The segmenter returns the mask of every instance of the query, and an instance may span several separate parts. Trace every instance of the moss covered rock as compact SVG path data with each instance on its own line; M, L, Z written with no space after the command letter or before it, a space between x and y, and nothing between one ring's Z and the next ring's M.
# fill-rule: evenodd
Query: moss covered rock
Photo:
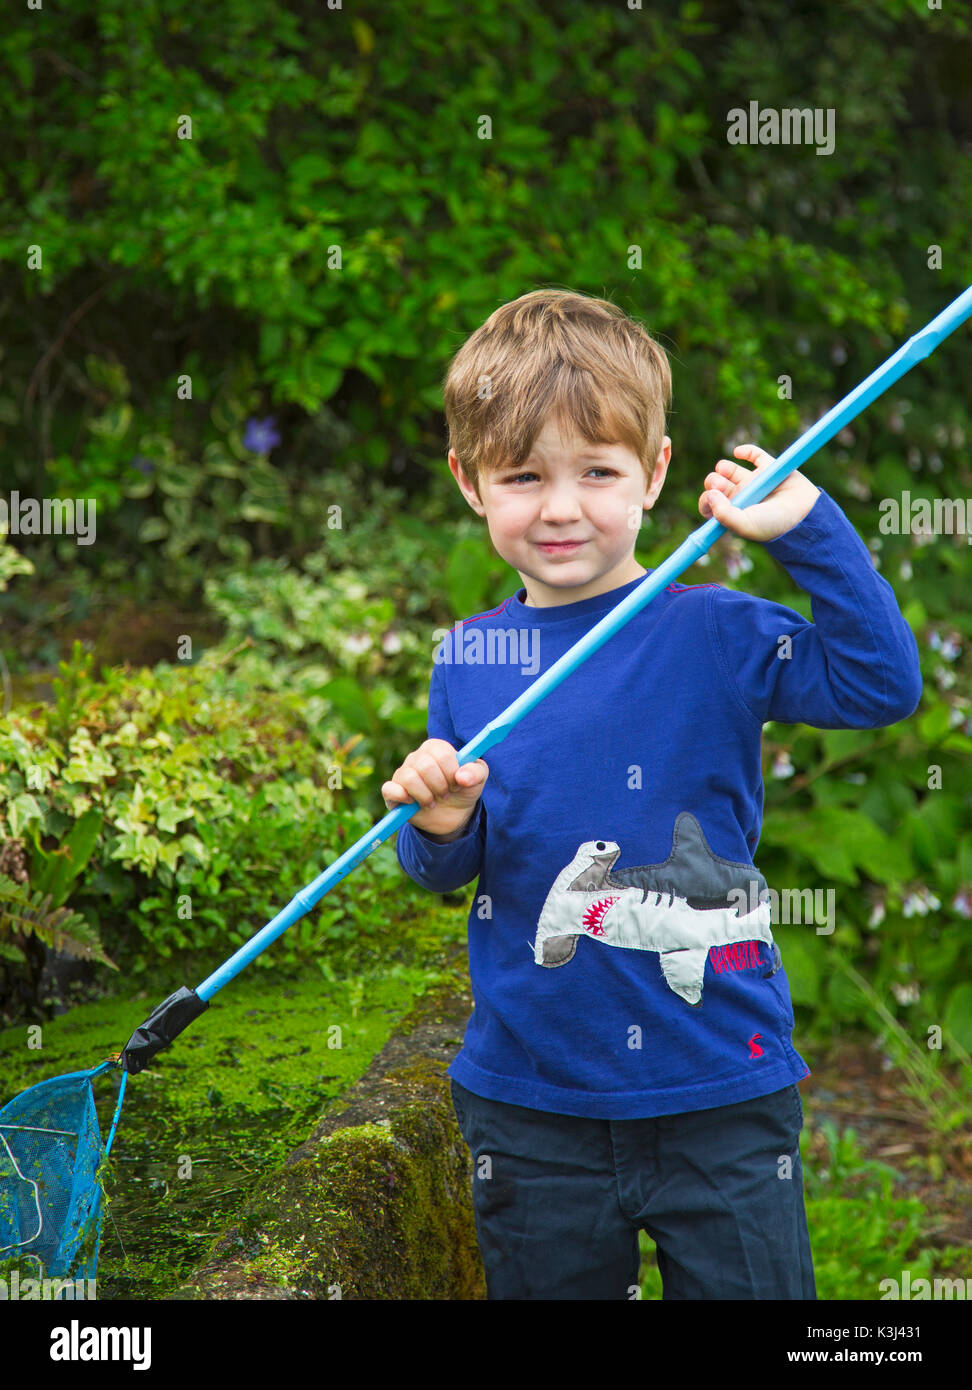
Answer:
M458 1050L472 1001L464 991L442 986L421 998L360 1080L281 1166L264 1178L231 1227L216 1240L207 1259L174 1297L216 1299L484 1299L485 1285L475 1235L471 1201L471 1161L454 1116L445 1069Z

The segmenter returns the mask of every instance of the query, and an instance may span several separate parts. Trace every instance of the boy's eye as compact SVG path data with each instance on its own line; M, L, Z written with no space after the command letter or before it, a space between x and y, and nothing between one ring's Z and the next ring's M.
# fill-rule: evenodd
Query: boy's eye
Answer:
M516 475L512 475L503 480L508 483L517 483L525 479L535 479L538 475L532 472L524 471ZM615 470L599 465L593 465L586 472L596 472L604 474L608 476L617 476Z

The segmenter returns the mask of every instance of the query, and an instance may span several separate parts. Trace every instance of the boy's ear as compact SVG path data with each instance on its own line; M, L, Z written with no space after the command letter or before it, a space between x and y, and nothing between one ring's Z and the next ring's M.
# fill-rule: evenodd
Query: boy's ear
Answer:
M476 513L481 516L485 516L485 510L476 490L463 471L454 449L450 448L448 456L448 464L466 500Z
M663 440L647 490L644 504L646 509L650 509L656 502L665 481L671 457L671 439L666 435Z

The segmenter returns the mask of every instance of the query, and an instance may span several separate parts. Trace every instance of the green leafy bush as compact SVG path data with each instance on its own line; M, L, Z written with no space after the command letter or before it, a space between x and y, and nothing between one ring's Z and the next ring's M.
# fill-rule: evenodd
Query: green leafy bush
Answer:
M0 256L18 267L6 301L0 439L11 484L30 492L93 498L112 523L111 546L60 544L42 559L46 579L64 565L94 570L101 580L196 595L213 565L313 548L338 478L359 467L420 497L444 463L441 380L448 357L497 304L539 284L564 284L610 295L645 319L671 351L675 376L674 470L657 522L683 527L705 472L732 439L752 437L777 450L962 287L968 204L964 75L972 25L960 6L944 6L931 25L919 0L853 1L825 28L765 0L710 11L694 1L638 11L568 0L555 11L488 2L461 16L443 0L418 7L363 0L352 11L268 12L245 0L228 13L202 14L186 0L156 10L111 0L64 15L54 52L26 12L4 32L7 195ZM949 369L920 369L832 444L822 477L863 516L903 478L956 496L967 477L968 404L954 385L969 377L968 337L948 345ZM727 144L727 112L757 93L763 105L789 106L792 72L801 73L803 104L839 110L838 158L817 158L813 150ZM444 88L433 55L469 79ZM41 241L42 264L28 268L24 251ZM933 235L945 269L930 268Z
M140 971L165 956L192 951L218 959L227 956L372 824L374 814L349 799L369 767L355 752L358 736L342 741L309 715L300 696L253 691L248 701L219 691L218 669L205 661L187 668L161 666L151 672L103 671L101 682L90 677L90 657L77 650L71 663L62 663L54 706L14 712L0 732L0 844L25 847L30 884L62 900L70 893L70 906L86 925L95 957L106 951L129 971ZM274 964L307 959L320 939L343 944L385 924L390 917L386 886L400 871L387 843L359 868L350 890L342 883L274 948Z

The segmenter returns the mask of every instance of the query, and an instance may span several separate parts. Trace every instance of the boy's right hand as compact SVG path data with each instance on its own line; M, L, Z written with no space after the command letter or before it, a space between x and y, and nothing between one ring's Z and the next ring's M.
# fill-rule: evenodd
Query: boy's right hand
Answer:
M421 807L410 819L415 827L431 835L455 838L471 818L488 776L488 768L482 758L459 766L456 749L443 739L428 739L416 750L409 754L392 779L382 784L381 794L389 810L408 801L418 802Z

